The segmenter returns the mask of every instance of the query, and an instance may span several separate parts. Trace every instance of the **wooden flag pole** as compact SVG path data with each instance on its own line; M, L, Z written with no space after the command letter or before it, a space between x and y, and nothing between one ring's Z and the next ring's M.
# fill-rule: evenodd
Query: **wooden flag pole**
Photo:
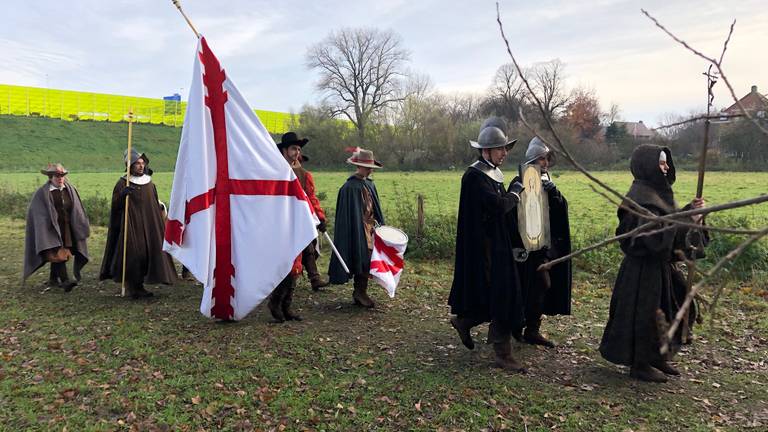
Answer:
M126 290L125 283L127 255L128 226L129 220L128 214L129 206L129 194L125 196L124 211L123 240L122 272L121 287L121 296L125 298ZM127 150L126 173L126 187L130 187L130 171L131 163L132 135L133 110L131 106L128 113L128 141Z
M180 0L171 0L188 24L198 39L200 38L200 34L199 33L194 26L183 10L180 4Z

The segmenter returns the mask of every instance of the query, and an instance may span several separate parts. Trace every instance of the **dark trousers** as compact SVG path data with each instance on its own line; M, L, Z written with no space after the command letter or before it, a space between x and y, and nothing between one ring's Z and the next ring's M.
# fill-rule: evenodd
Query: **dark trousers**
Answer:
M528 268L530 281L528 282L525 303L525 326L538 329L543 313L544 302L547 294L551 286L551 280L549 271L539 271L535 270L541 265L549 261L544 251L536 251L530 255L526 264Z

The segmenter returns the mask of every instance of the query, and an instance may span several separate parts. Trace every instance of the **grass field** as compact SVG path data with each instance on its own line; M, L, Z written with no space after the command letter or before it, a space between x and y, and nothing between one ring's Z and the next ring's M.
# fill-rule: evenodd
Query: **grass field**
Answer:
M366 312L351 305L351 286L338 286L317 294L302 280L295 301L305 321L275 326L262 306L239 324L213 324L198 313L201 287L188 282L152 290L158 294L152 301L133 302L116 297L118 285L96 280L104 245L105 228L95 226L89 244L92 259L82 284L68 295L57 288L43 293L44 270L32 277L25 288L19 285L25 222L0 215L0 240L8 252L0 262L0 430L212 430L342 431L387 430L493 431L497 430L654 431L766 430L768 424L768 308L765 277L729 284L715 325L698 326L696 342L677 357L684 375L660 386L628 380L624 370L602 360L596 350L606 317L610 295L610 271L615 271L618 252L577 263L573 316L545 320L544 330L560 344L553 351L517 344L514 352L529 367L528 375L509 374L492 368L492 349L480 343L474 352L464 349L448 323L447 297L452 277L452 260L408 259L397 297L390 300L381 288L371 288L378 308ZM386 217L402 219L403 206L415 206L417 193L425 197L426 214L449 226L440 228L453 235L461 171L406 173L381 171L374 174ZM577 244L611 233L615 227L615 208L590 190L582 176L568 171L554 180L570 202L572 229ZM706 195L711 205L767 192L768 173L710 174L707 178ZM120 172L70 174L84 197L109 196ZM350 173L318 172L314 174L324 208L333 209L338 188ZM0 173L1 188L29 194L46 179L37 173ZM728 212L754 226L768 223L768 205ZM681 204L693 195L695 175L681 172L675 190ZM599 177L623 192L630 186L627 172L600 172ZM164 171L153 176L164 201L169 197L172 174ZM476 340L483 341L485 326L475 332ZM321 258L321 268L327 268L327 257Z
M453 215L457 213L460 182L463 171L413 172L396 172L380 171L373 175L380 195L385 216L401 202L409 202L415 205L417 193L425 197L425 213ZM578 172L568 171L562 173L555 172L553 180L570 202L570 217L576 233L586 226L601 226L611 230L616 225L615 206L592 191L586 178ZM711 172L705 178L705 196L709 206L768 193L768 173L735 173ZM116 171L104 173L84 173L72 172L68 177L78 188L83 196L110 196L115 183L122 174ZM315 172L314 177L323 208L335 207L336 193L351 172ZM39 173L0 173L0 187L12 190L31 193L47 179ZM678 180L674 188L677 200L681 205L687 203L695 194L696 174L691 172L678 173ZM599 178L622 193L626 192L631 182L631 177L628 172L605 171L596 173ZM768 223L768 204L727 211L728 215L743 216L757 223ZM160 171L153 176L153 182L157 185L160 199L166 201L169 199L173 173ZM507 173L508 180L513 177Z
M215 324L197 313L201 288L189 282L161 288L149 287L158 294L151 301L136 302L114 297L120 288L112 282L96 282L106 230L96 227L89 243L93 260L86 268L84 282L68 295L58 289L42 292L45 271L38 272L23 289L19 284L23 244L23 221L0 218L0 240L6 249L0 265L0 430L58 430L319 431L408 430L431 431L562 430L585 431L659 431L764 430L768 425L768 303L749 288L727 292L716 327L697 327L697 340L677 357L683 375L661 386L629 380L624 370L602 360L596 350L608 309L610 287L579 276L575 283L573 316L545 320L544 329L559 345L553 351L516 344L515 353L530 369L527 375L508 374L492 367L492 349L481 342L474 352L464 349L448 323L447 299L452 267L449 261L409 261L396 298L390 300L378 286L370 289L378 307L371 312L352 306L350 286L339 286L314 294L303 279L296 292L296 306L305 321L274 326L263 307L236 324ZM484 326L474 334L478 341L484 340Z

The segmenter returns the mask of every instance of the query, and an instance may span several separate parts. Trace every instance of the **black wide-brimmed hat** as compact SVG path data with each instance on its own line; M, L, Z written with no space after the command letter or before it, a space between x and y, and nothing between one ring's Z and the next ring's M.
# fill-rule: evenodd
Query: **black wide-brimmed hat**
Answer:
M277 143L277 148L282 149L288 147L292 145L297 145L301 147L307 144L308 140L307 138L299 139L295 132L288 132L283 134L281 138L281 142Z

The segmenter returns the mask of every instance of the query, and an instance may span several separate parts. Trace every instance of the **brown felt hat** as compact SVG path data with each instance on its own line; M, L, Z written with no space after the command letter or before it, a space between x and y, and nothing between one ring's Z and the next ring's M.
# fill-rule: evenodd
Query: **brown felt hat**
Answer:
M60 163L52 164L54 163L49 163L46 168L41 170L42 174L50 176L57 174L64 175L68 174L68 172Z
M363 149L359 149L353 153L351 157L346 160L347 163L359 166L377 169L378 168L382 168L383 166L380 162L375 160L373 152L369 150Z

